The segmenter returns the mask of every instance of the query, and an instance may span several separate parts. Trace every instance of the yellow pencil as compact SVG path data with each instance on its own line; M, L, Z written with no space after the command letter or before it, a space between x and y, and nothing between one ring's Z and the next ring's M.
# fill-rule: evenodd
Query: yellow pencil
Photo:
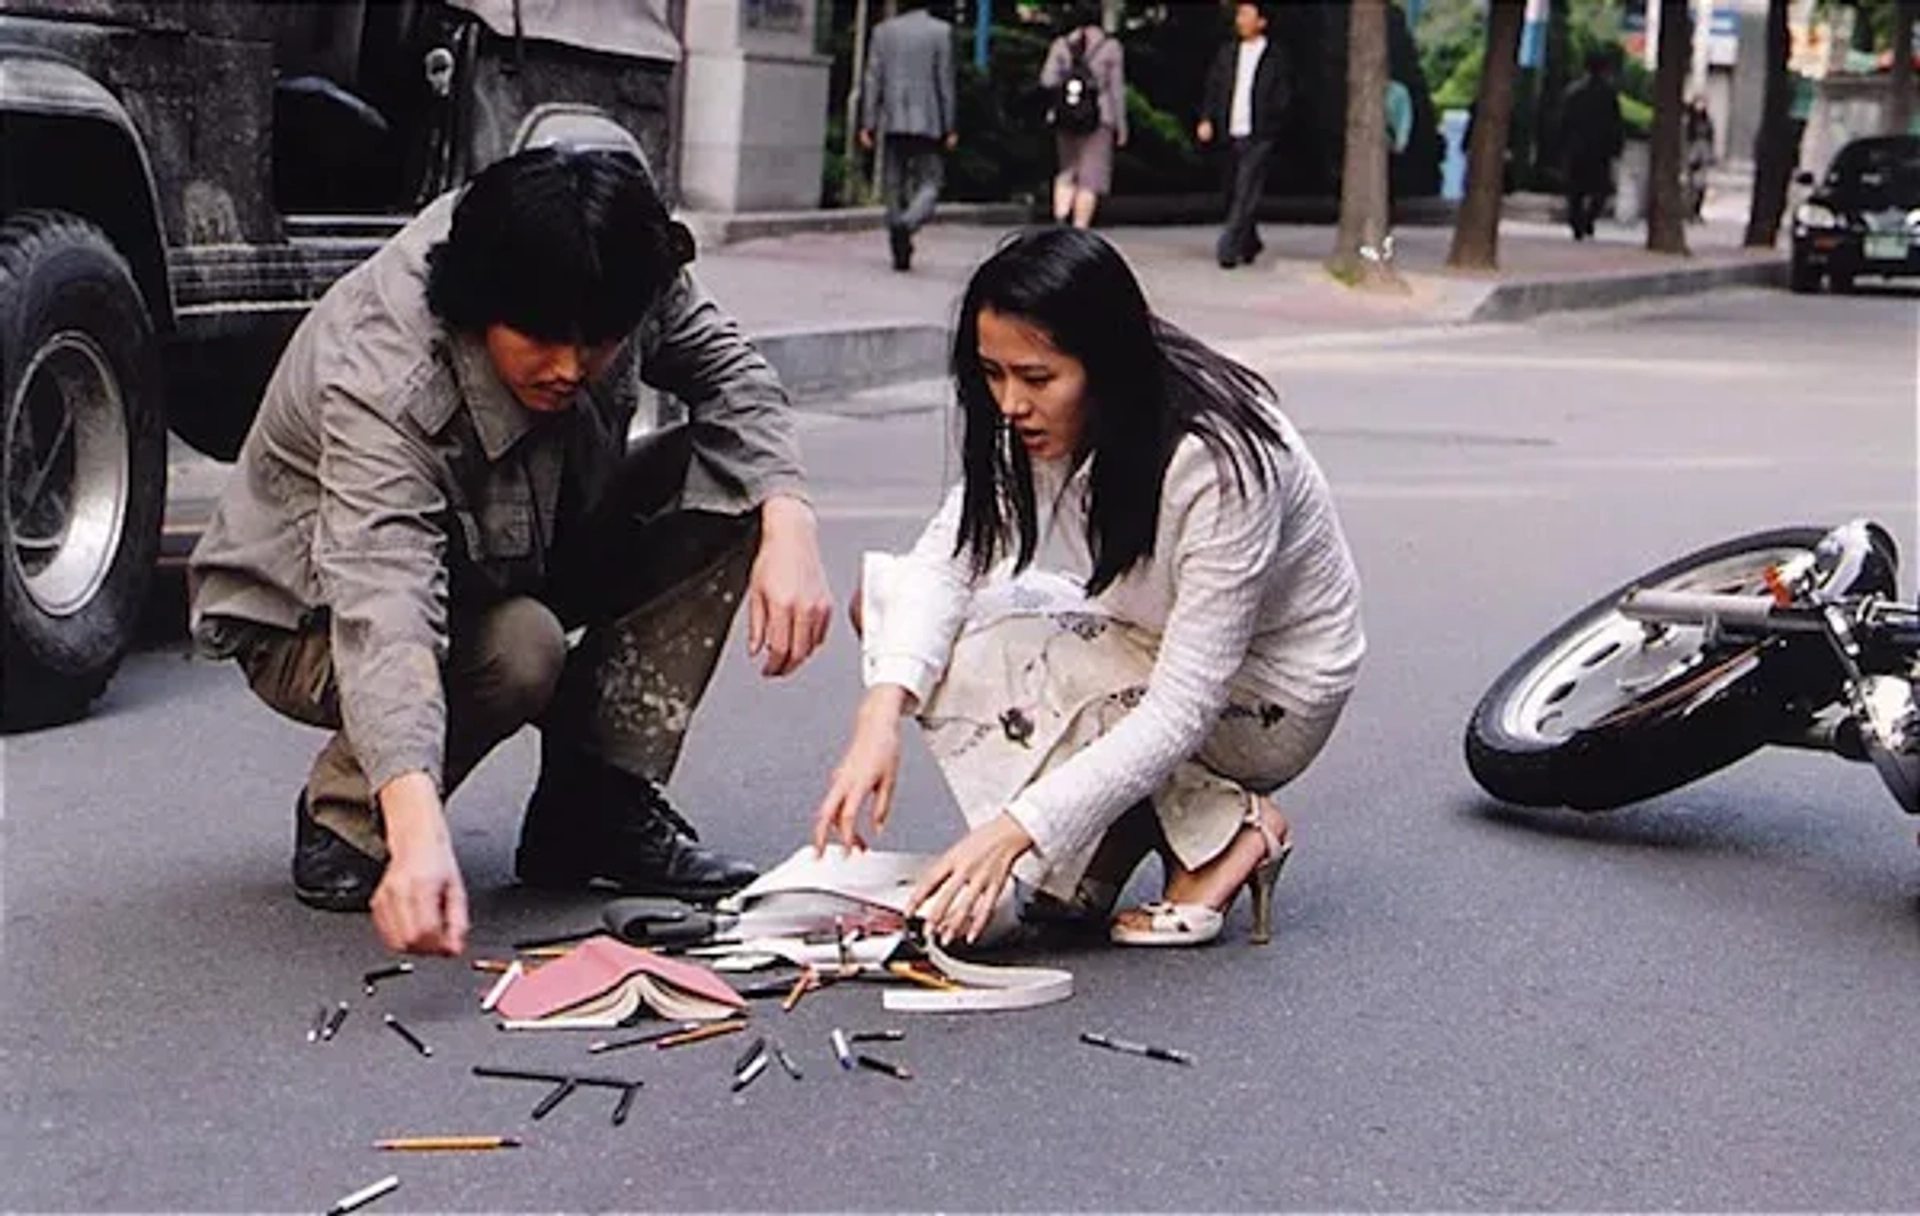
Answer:
M894 975L932 989L944 991L959 990L962 986L948 979L921 970L909 964L896 962L889 964L888 969Z
M658 1049L666 1049L702 1041L740 1031L746 1029L747 1023L743 1018L715 1023L660 1039L653 1045Z
M479 1151L521 1147L522 1141L516 1137L488 1135L484 1136L436 1136L386 1139L375 1141L374 1148L381 1151Z

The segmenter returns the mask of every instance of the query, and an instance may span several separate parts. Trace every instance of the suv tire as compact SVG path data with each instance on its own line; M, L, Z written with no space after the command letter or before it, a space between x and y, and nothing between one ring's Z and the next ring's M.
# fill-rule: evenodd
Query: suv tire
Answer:
M167 468L164 416L152 326L128 264L100 228L64 212L28 211L9 217L0 227L0 449L0 602L4 667L0 669L0 725L9 731L49 725L78 717L104 688L136 635L156 560L165 505Z

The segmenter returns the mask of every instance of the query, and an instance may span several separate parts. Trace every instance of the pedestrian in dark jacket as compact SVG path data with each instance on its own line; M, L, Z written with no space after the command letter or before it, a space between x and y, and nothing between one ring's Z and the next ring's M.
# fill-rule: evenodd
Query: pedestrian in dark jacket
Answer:
M1217 53L1206 79L1202 114L1195 131L1201 144L1220 142L1226 151L1225 172L1226 219L1216 246L1217 261L1225 269L1252 262L1264 248L1256 229L1257 212L1279 130L1289 99L1288 71L1283 52L1266 37L1269 23L1266 4L1243 2L1234 6L1235 39Z
M332 732L296 801L295 895L326 911L369 910L388 949L458 955L468 927L467 898L443 809L445 799L496 745L532 722L541 728L541 765L514 863L523 883L567 889L598 885L685 898L715 898L752 881L753 867L703 847L661 791L742 599L749 609L749 643L772 676L795 670L823 642L830 605L789 402L772 370L685 269L695 250L634 156L538 148L501 161L427 208L382 249L332 286L302 321L281 357L222 499L191 561L193 634L203 654L237 660L255 694L285 716ZM644 382L686 401L692 422L633 452L627 441Z
M900 14L878 24L872 32L862 92L861 146L873 150L877 132L881 145L883 190L891 254L895 271L910 270L914 234L932 218L944 179L943 154L957 146L956 90L951 25L926 12L924 0L903 0Z
M1593 237L1596 219L1614 190L1613 163L1624 148L1624 125L1620 115L1619 98L1612 81L1614 66L1611 55L1597 50L1587 57L1586 75L1568 90L1563 107L1562 127L1568 221L1576 241Z

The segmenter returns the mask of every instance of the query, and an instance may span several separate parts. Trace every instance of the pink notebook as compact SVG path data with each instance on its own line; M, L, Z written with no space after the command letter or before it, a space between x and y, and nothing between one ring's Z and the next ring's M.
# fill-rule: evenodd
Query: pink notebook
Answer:
M704 966L669 958L602 934L586 940L562 956L517 979L503 995L496 1008L504 1019L517 1022L566 1020L570 1010L597 1015L596 1022L620 1010L623 1017L644 1003L662 1016L682 1020L708 1020L728 1016L747 1004L730 985Z

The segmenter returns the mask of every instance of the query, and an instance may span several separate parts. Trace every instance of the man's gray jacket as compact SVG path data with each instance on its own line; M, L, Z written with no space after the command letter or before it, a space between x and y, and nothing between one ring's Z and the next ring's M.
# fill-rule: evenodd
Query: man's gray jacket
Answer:
M678 505L686 509L742 514L776 493L802 493L804 478L789 401L771 369L695 281L683 271L598 379L582 388L567 411L543 416L525 408L499 378L479 336L448 333L426 304L426 254L448 234L454 201L451 194L433 203L380 251L336 283L303 320L280 359L228 486L191 562L194 636L210 654L231 650L232 623L294 630L327 625L345 729L373 790L413 770L442 779L446 711L440 671L449 642L449 614L543 588L555 539L588 510L620 466L644 381L687 402L693 453Z
M921 10L906 13L878 24L872 34L863 88L861 127L885 135L942 138L956 131L955 69L950 25Z

